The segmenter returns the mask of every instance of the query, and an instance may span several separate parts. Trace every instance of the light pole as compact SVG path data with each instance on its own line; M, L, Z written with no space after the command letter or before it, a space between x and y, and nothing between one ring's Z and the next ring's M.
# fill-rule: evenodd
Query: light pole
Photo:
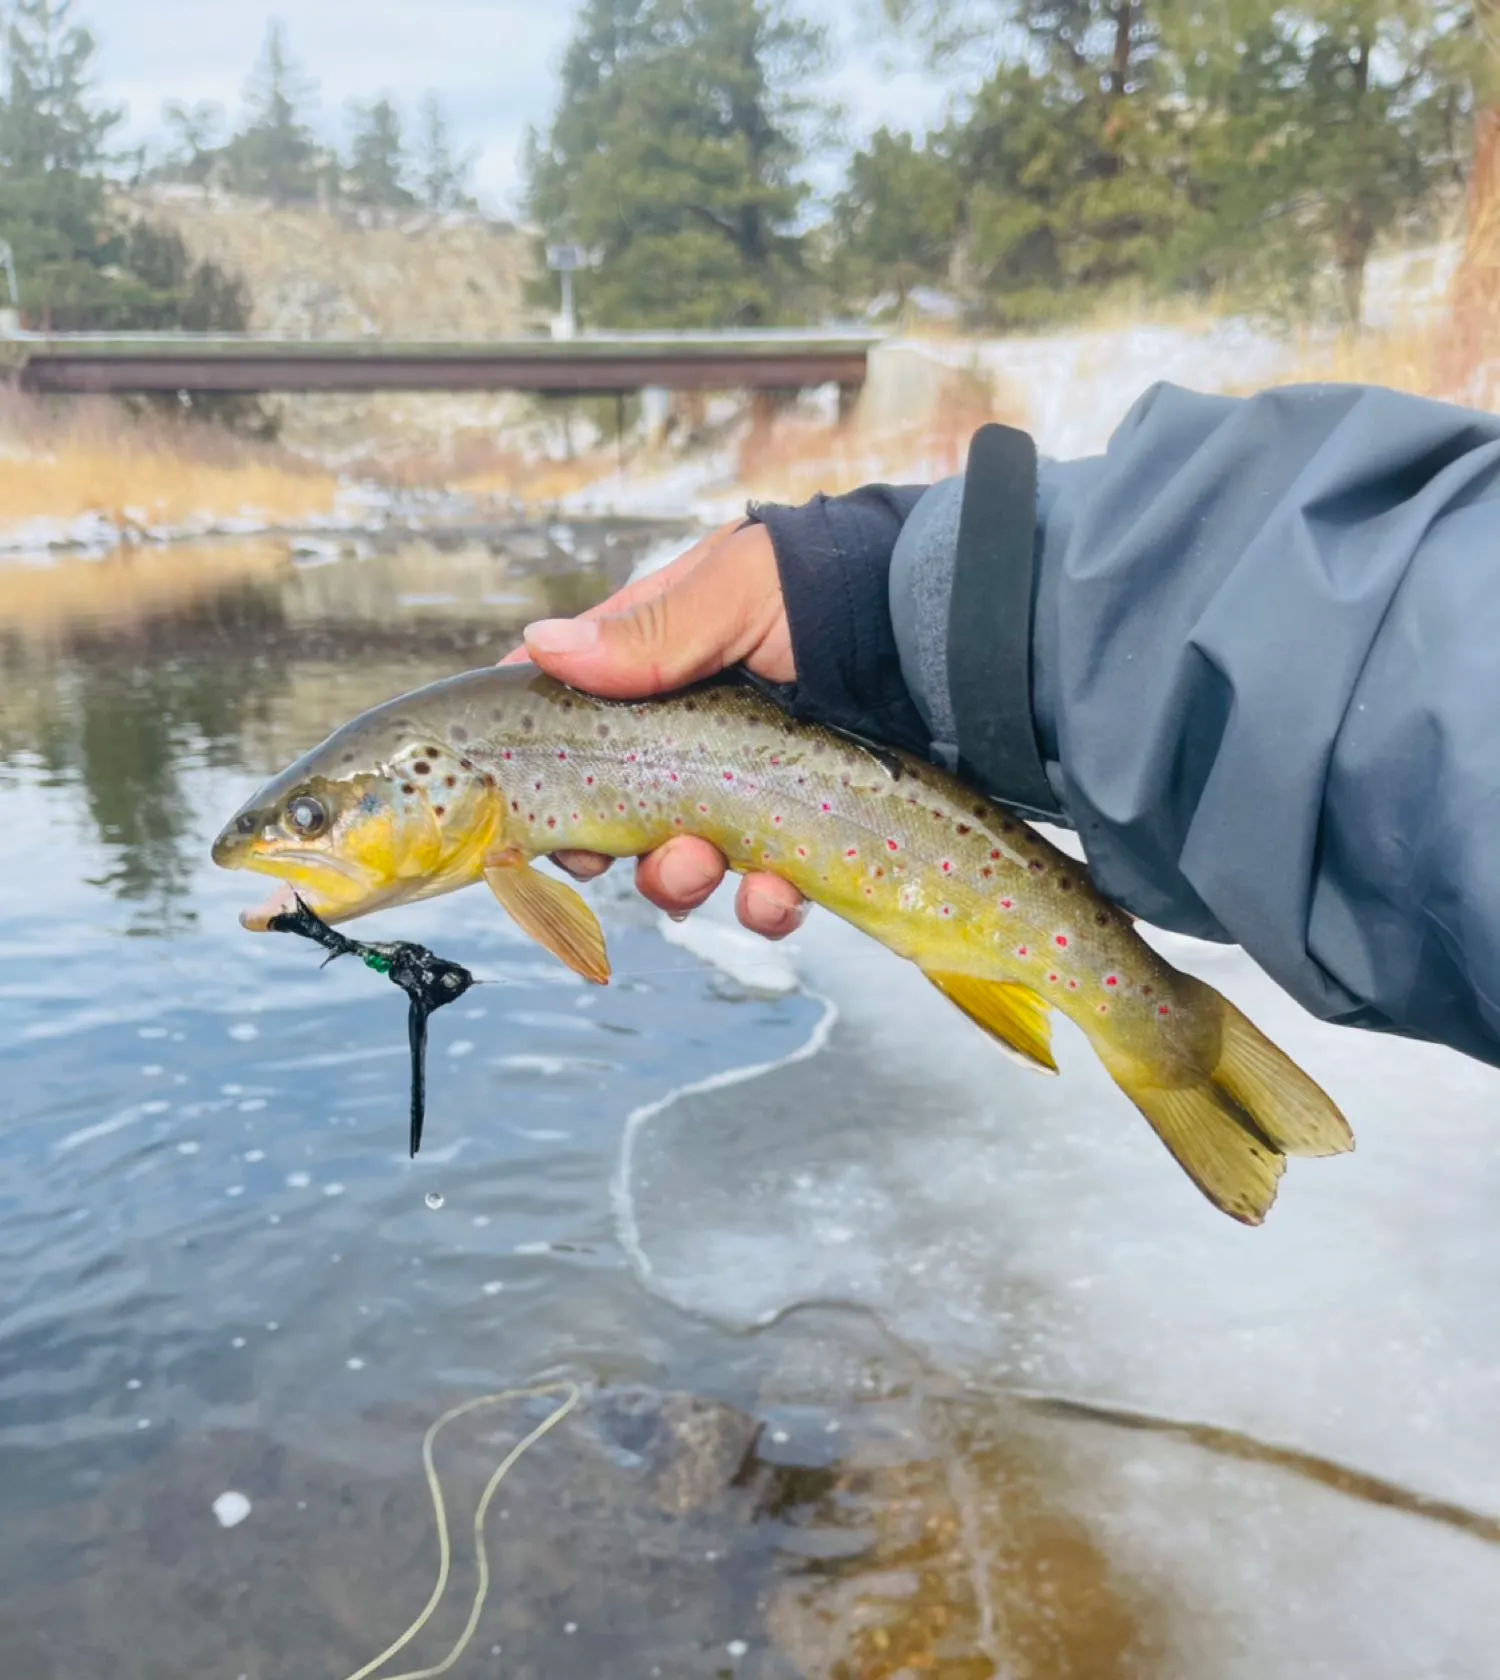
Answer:
M577 244L557 244L547 246L546 255L549 269L559 274L561 282L561 311L552 321L552 338L559 340L571 340L576 337L577 327L574 294L574 273L586 263L585 253Z

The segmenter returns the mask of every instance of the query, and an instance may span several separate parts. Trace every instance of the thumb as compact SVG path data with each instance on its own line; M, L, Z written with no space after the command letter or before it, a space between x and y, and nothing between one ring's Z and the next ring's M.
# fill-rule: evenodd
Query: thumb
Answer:
M544 671L569 685L604 698L639 698L674 689L714 674L754 653L785 621L773 551L767 538L763 544L726 544L661 592L636 601L620 611L587 618L543 620L523 631L527 652Z

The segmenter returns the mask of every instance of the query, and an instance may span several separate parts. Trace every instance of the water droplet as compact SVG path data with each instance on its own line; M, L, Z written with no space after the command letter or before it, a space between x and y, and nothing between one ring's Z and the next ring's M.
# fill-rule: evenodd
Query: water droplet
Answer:
M441 1192L429 1191L424 1198L426 1206L433 1211L441 1210L445 1205L445 1197Z

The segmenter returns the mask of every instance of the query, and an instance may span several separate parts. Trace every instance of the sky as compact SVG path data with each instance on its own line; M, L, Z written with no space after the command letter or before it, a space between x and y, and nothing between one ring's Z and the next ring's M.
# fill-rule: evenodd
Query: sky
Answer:
M298 0L278 6L211 0L75 0L75 14L99 39L99 92L128 111L119 138L130 146L161 133L161 105L169 99L216 101L234 115L272 15L286 23L295 60L322 87L317 125L326 138L344 138L346 104L389 92L412 121L428 89L443 98L458 143L481 151L474 179L486 210L512 216L519 210L519 154L527 124L545 125L555 93L556 76L578 6L571 0ZM836 50L827 89L848 113L846 138L853 143L882 124L920 129L940 116L949 91L912 53L890 45L876 25L877 0L803 0L806 13L829 27ZM816 186L826 190L835 184L835 166L829 161L813 174Z

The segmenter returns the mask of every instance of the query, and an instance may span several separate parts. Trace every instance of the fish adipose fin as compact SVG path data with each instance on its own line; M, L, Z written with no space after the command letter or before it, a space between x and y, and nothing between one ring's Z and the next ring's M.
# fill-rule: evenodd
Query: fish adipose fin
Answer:
M1222 1010L1219 1057L1200 1082L1166 1086L1150 1083L1150 1068L1113 1061L1106 1048L1095 1044L1115 1080L1147 1118L1177 1160L1210 1201L1243 1224L1260 1225L1274 1201L1287 1156L1323 1156L1351 1151L1355 1142L1346 1121L1321 1089L1227 1001L1216 999Z
M961 975L926 972L930 982L964 1013L1017 1058L1033 1070L1055 1074L1058 1070L1051 1049L1051 1029L1048 1004L1030 987Z
M497 899L518 926L583 977L597 984L607 984L611 975L604 934L593 911L574 889L534 869L520 853L503 853L489 858L483 876Z

